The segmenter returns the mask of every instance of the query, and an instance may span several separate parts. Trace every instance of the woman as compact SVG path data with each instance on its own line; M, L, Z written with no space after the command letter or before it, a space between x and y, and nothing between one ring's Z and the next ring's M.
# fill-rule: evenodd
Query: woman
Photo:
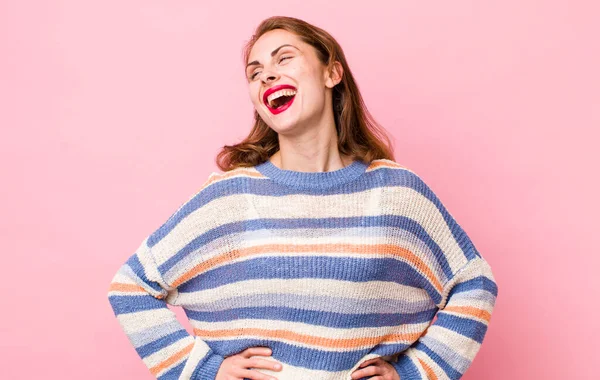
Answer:
M427 185L415 173L393 161L388 139L368 113L339 44L324 30L292 17L272 17L260 23L243 56L250 98L255 108L255 125L247 139L234 146L226 146L217 159L225 173L211 173L206 183L159 228L150 234L113 277L108 298L123 329L152 374L160 379L327 379L460 379L478 352L488 326L498 291L492 272L467 235ZM165 305L183 306L195 332L190 336Z

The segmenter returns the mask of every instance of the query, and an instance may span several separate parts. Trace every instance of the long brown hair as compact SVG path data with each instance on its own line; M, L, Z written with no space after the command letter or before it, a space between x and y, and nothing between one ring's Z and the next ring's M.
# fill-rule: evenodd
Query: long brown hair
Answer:
M281 16L275 16L263 20L256 29L254 34L244 47L243 54L243 65L246 66L250 52L256 41L264 34L272 30L281 29L294 33L304 42L314 47L320 61L331 71L335 61L340 62L343 68L342 79L333 89L332 96L335 123L338 136L338 148L340 153L368 163L375 159L393 159L393 148L389 137L368 111L349 67L342 49L336 40L324 30L297 18ZM254 125L249 135L241 142L231 146L227 145L217 154L216 163L221 170L228 171L236 168L253 166L268 160L270 156L279 150L278 134L263 121L254 109Z

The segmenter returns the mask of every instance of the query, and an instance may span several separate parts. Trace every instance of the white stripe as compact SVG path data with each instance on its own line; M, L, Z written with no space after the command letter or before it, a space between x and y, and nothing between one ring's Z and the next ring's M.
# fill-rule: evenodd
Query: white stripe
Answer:
M468 360L472 361L480 348L481 344L472 339L452 330L434 324L427 329L427 334L444 343L452 347L455 352Z
M190 379L193 373L196 369L200 361L207 355L210 350L210 348L207 343L198 338L195 338L194 346L190 352L189 356L185 365L179 378L181 380L186 380Z
M233 282L214 288L187 293L179 293L178 305L196 304L205 302L210 303L223 299L263 294L283 294L328 296L334 298L345 298L350 297L360 300L377 300L383 297L399 301L407 301L421 305L434 305L425 290L393 282L382 281L357 282L315 278L285 279L257 279Z
M174 312L167 308L162 309L155 309L117 315L117 319L124 331L127 335L141 331L162 324L170 322L176 318Z

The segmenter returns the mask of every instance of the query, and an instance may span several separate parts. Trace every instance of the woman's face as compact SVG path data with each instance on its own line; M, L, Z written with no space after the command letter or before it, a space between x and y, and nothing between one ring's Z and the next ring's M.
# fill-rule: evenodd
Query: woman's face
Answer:
M334 80L327 75L326 66L320 62L313 47L303 42L294 34L285 30L278 29L267 32L256 41L249 55L248 64L246 71L249 93L252 103L263 121L278 133L287 132L301 132L303 128L313 126L322 125L321 121L328 106L331 113L331 88L340 81ZM284 94L272 104L266 96ZM279 93L280 85L288 85Z

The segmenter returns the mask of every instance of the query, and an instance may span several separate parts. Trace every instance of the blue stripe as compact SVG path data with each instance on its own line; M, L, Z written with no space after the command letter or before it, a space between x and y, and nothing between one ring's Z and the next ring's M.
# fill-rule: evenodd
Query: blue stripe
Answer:
M476 290L481 290L486 291L492 294L497 298L497 290L498 292L497 284L485 276L481 276L465 281L454 286L450 292L448 297L451 298L453 294L462 292L466 292Z
M144 268L140 261L137 253L129 257L126 263L141 280L150 287L158 292L163 291L159 284L155 282L148 279L145 273Z
M438 292L420 272L407 263L396 259L386 258L370 258L364 259L348 257L330 257L318 256L264 257L258 256L254 258L239 262L234 262L203 272L179 286L179 292L183 293L215 288L219 286L252 279L274 279L318 278L357 282L378 281L389 281L404 285L425 289L436 304L441 301L441 296Z
M137 348L136 349L141 358L144 358L159 351L164 348L183 339L191 337L189 333L184 329L178 331L159 338L150 343Z
M414 313L394 313L384 314L378 313L364 314L346 314L313 310L306 310L283 307L246 307L210 312L202 312L186 309L186 315L195 321L212 322L219 322L234 321L240 319L258 319L280 321L298 322L334 328L360 328L375 327L396 326L429 322L437 312L437 308Z
M437 320L433 323L437 326L440 326L456 332L462 335L471 338L481 344L488 328L486 324L469 318L460 317L440 311L437 315Z
M224 357L216 353L211 349L210 349L208 353L201 359L196 368L192 374L189 380L197 380L214 379L216 376L223 361L224 361Z
M421 380L420 374L414 362L407 356L407 355L403 354L398 357L398 361L395 363L391 363L398 373L401 380L407 379L410 380Z
M167 308L165 301L159 300L150 295L146 294L144 295L128 296L122 295L111 295L108 297L114 313L116 315L124 314L142 311L159 309L163 308Z
M428 355L432 360L436 362L437 365L443 369L450 379L459 379L463 375L455 369L450 365L440 356L436 352L432 350L422 342L420 340L415 347L418 350L422 351Z

